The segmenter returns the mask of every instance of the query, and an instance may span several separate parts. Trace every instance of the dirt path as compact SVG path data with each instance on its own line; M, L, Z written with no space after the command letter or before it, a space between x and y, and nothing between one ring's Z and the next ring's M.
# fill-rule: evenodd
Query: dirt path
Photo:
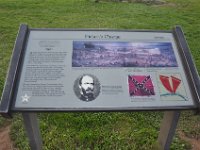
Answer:
M10 126L12 125L7 125L5 126L0 128L0 150L12 150L16 149L14 148L11 140L9 135L10 131Z
M179 137L183 140L191 144L192 148L192 150L200 150L200 139L190 138L185 135L184 132L180 131L178 131Z

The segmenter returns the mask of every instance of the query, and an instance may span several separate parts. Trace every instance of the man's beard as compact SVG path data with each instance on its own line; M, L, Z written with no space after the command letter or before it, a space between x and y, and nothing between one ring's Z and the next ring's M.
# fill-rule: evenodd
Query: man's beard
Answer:
M82 89L83 95L84 96L88 98L92 98L94 95L93 94L93 90L91 89L86 89L88 90Z

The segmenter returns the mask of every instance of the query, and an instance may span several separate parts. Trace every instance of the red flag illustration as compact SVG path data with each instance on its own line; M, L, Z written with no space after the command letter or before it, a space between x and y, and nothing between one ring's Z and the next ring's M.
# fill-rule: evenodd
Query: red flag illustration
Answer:
M170 77L162 75L160 75L160 79L162 83L166 90L167 90L171 93L175 93L181 82L182 81L178 78L177 77L171 76L172 82L172 87L169 81Z
M130 96L148 96L155 95L153 83L149 74L148 76L145 75L129 75L128 78L129 88L129 92Z
M169 77L167 76L160 75L160 79L164 87L171 93L173 92L173 91L170 84L169 79Z
M173 76L171 76L172 80L173 92L175 93L177 89L181 82L181 80Z

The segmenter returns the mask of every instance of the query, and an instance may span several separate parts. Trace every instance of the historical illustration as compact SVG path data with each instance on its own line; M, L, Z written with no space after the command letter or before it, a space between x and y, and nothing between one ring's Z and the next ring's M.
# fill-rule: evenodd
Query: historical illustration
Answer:
M83 75L82 75L75 80L74 87L74 91L76 95L80 100L88 102L94 100L99 95L100 91L100 84L98 80L95 76L89 74L85 74Z
M143 42L139 43L127 42L119 42L97 41L75 41L74 40L73 45L72 67L177 67L178 65L174 53L172 45L170 42Z

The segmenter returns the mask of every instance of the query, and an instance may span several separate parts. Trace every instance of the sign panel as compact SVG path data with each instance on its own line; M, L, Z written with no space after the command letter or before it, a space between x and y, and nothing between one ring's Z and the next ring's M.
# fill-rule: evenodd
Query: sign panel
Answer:
M58 110L60 109L68 111L79 110L123 110L167 109L179 107L186 108L196 107L194 99L194 93L188 79L180 50L177 46L177 42L171 32L159 32L129 31L110 31L98 30L94 31L40 30L31 30L28 36L23 58L20 75L18 81L13 110Z

